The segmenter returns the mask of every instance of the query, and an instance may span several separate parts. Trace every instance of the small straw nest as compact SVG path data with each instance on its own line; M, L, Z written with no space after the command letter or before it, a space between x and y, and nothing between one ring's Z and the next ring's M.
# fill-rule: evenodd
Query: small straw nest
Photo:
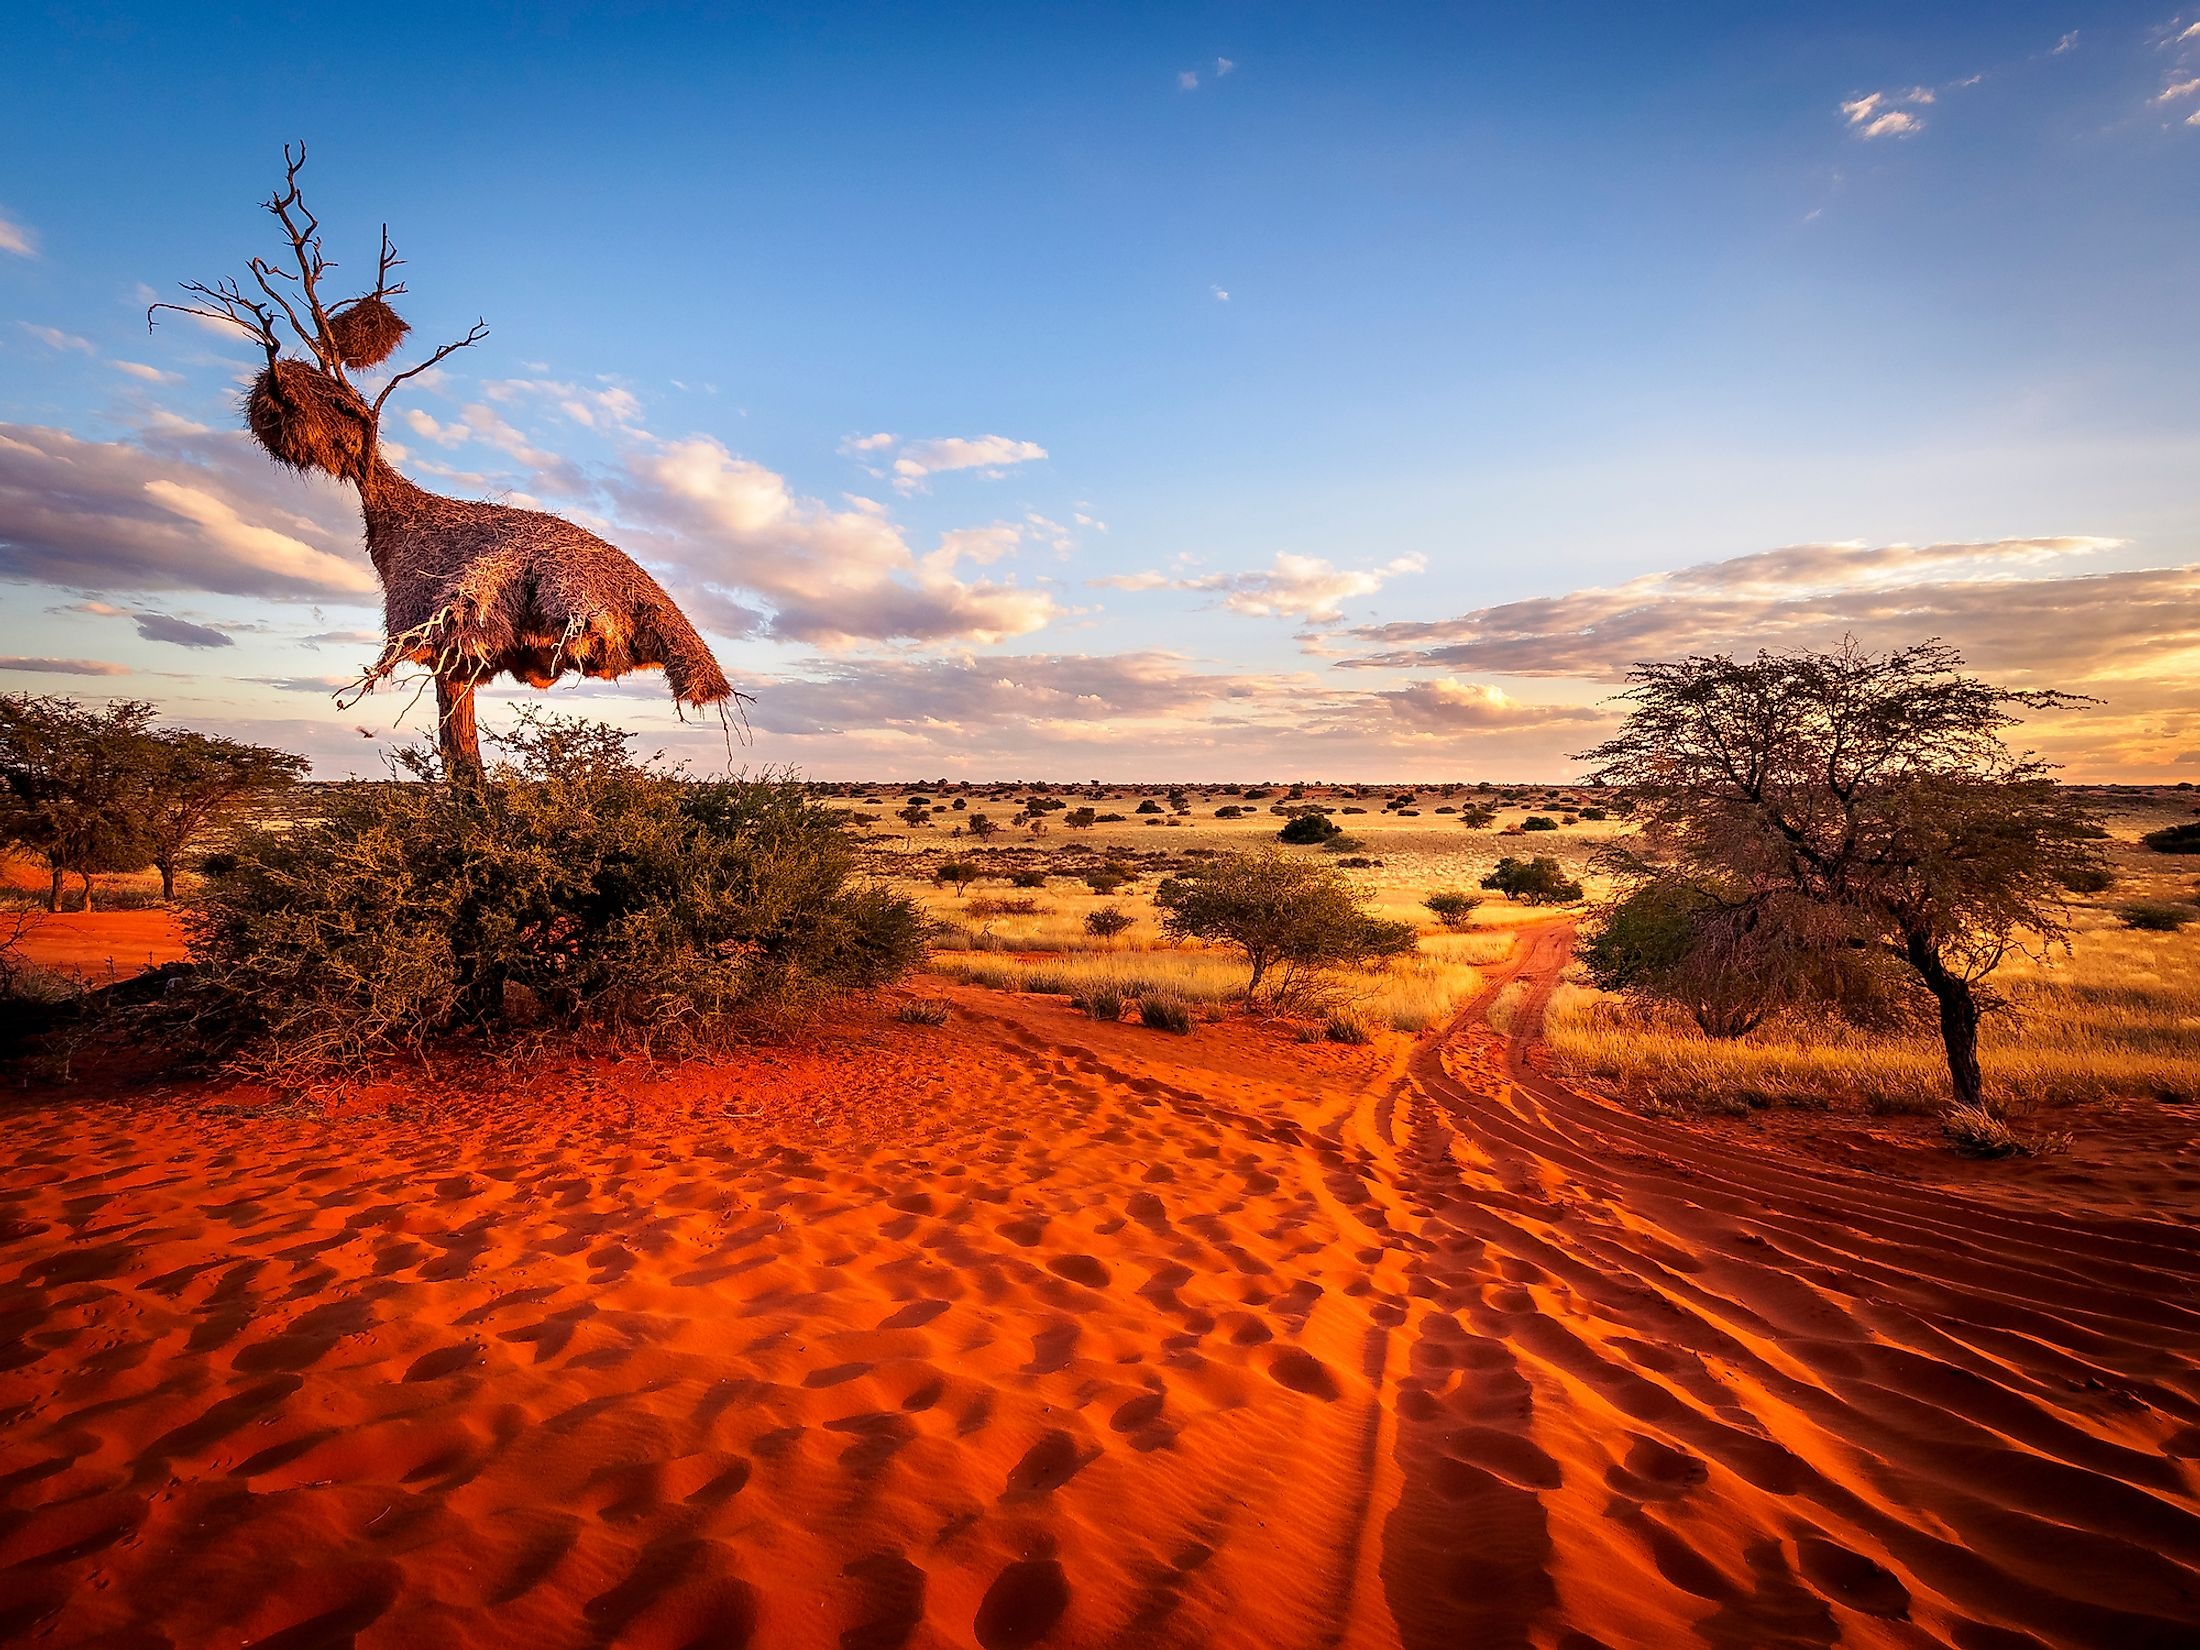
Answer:
M410 331L409 326L381 296L372 293L352 301L329 316L329 329L342 364L354 368L371 368L390 358Z
M371 410L352 389L300 360L277 360L255 380L245 399L245 419L252 434L275 460L295 470L317 470L356 481L367 469L373 447Z

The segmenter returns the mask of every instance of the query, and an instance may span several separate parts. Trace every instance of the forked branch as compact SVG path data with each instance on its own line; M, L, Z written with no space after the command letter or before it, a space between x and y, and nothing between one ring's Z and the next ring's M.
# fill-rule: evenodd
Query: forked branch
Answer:
M148 330L154 327L155 313L166 310L233 325L251 335L263 348L272 367L281 350L274 315L266 306L242 293L235 280L225 280L213 287L199 282L184 282L181 289L206 301L201 304L159 302L148 306Z
M484 320L477 319L466 335L458 340L440 347L425 360L392 376L377 395L371 409L377 421L384 405L394 390L403 382L429 370L451 355L480 341L487 336L489 331Z

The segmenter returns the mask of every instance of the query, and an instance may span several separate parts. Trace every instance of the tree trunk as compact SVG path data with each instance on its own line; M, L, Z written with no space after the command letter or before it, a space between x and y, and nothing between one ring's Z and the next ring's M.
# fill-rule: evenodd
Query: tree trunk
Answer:
M1947 969L1927 938L1913 936L1906 942L1905 954L1937 1001L1940 1027L1956 1105L1986 1109L1978 1053L1978 1029L1980 1014L1971 983Z
M56 865L51 867L51 875L48 910L52 914L61 914L63 901L65 869Z
M88 871L79 871L79 876L82 884L83 896L83 912L90 915L94 909L92 876Z
M469 679L437 677L438 741L446 779L453 782L476 780L483 774L475 707L475 682Z
M157 862L161 877L163 904L173 903L175 896L175 887L176 865L173 859L164 857Z

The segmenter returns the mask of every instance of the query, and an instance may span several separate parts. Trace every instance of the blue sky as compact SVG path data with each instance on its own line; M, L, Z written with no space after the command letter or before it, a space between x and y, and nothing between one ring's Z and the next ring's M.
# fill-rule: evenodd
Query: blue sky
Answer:
M369 30L315 11L39 7L14 27L0 106L0 637L0 688L157 698L179 717L309 749L326 772L375 768L405 696L338 710L327 690L372 657L376 608L346 497L278 474L235 432L235 380L252 349L173 318L148 336L143 303L272 248L261 213L286 138L309 140L308 194L346 271L368 271L384 219L408 261L406 315L429 343L486 317L491 337L399 401L385 434L423 484L571 513L645 560L695 612L757 702L749 759L815 771L1200 777L1548 775L1591 738L1626 661L1690 647L1909 640L1939 630L2000 677L2084 687L2103 708L2037 733L2076 773L2200 778L2200 439L2191 302L2200 241L2200 9L2078 5L838 8L378 8ZM705 760L724 760L641 681L556 695Z

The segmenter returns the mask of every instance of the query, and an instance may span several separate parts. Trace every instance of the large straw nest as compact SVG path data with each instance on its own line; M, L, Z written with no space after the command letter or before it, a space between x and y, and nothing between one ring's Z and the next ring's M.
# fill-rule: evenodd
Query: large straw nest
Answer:
M410 331L409 326L381 296L372 293L354 300L329 316L329 328L343 365L354 368L372 368L390 357Z
M355 481L365 473L373 446L371 411L352 389L300 360L279 360L258 376L247 395L244 408L248 429L274 459L296 470L318 470Z

